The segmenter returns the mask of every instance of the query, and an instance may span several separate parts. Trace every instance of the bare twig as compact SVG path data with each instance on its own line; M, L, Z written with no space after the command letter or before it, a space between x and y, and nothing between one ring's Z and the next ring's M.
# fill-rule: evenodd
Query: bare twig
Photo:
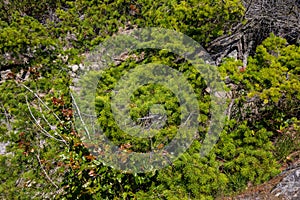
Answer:
M75 107L81 122L83 124L84 128L84 130L85 130L87 134L89 139L91 139L90 136L88 129L86 127L85 123L82 118L79 108L74 97L72 93L70 92L71 97L73 101L73 104Z
M61 135L53 128L54 126L49 123L49 122L44 115L41 107L39 105L40 112L43 118L50 128L50 129L54 131L56 135L58 135L62 141L65 141Z
M227 113L228 119L229 121L231 116L231 111L234 104L234 100L236 99L232 99L229 105Z
M186 120L183 125L184 126L185 126L190 118L194 113L195 112L191 112Z
M4 111L4 114L6 118L7 123L6 123L8 131L11 131L12 129L11 125L10 124L9 118L9 114L7 113L5 108L2 102L1 105Z
M21 86L25 88L33 94L42 104L44 106L48 109L47 110L51 111L51 110L44 102L38 95L38 94L31 90L30 88L23 84L20 84ZM58 121L62 123L62 121L54 112L53 114L56 118Z
M67 142L63 139L59 139L55 137L50 134L41 126L39 121L37 120L33 114L28 101L27 96L25 96L26 101L29 112L31 116L32 117L36 124L41 130L44 135L53 139L57 140L57 141L65 143L67 146Z
M35 154L36 157L38 161L40 166L46 177L50 182L51 184L55 186L56 189L60 188L51 180L51 179L48 175L44 168L43 167L41 163L41 161L38 154Z

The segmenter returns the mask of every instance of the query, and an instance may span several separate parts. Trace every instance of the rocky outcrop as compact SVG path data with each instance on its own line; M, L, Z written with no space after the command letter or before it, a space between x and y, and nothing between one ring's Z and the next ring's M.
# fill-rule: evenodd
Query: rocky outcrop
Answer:
M294 169L289 170L287 171L285 176L276 186L270 193L277 197L282 197L283 199L292 200L299 200L300 198L300 166L299 166Z
M300 200L300 159L298 165L296 161L296 163L286 169L281 173L269 181L260 185L254 187L250 187L245 191L235 196L222 198L217 198L224 200Z

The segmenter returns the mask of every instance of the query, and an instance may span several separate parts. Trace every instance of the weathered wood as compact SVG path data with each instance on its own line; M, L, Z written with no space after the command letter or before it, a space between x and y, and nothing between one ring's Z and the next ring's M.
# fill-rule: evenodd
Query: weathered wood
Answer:
M230 30L225 35L218 38L211 42L206 48L216 62L217 65L229 54L233 51L237 50L237 57L246 63L248 55L253 55L257 46L272 33L276 35L287 39L290 44L300 43L300 0L252 0L245 2L244 0L244 6L246 9L245 18L246 22L244 25L242 21Z

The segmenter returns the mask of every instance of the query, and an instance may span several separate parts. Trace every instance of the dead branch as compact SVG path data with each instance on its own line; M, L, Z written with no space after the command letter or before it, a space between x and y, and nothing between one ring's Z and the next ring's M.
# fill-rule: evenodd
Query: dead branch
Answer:
M33 114L29 104L27 96L25 96L26 101L29 112L32 118L35 122L36 125L40 128L42 133L46 136L60 142L62 142L67 145L67 142L63 139L59 139L53 136L46 131L40 124L39 120L37 120L35 116ZM62 138L61 135L60 137Z
M84 129L87 134L89 139L91 139L90 136L88 129L86 127L85 123L82 118L80 110L72 93L70 93L71 97L73 101L73 105L75 106L77 114L78 114L80 120L84 127Z
M300 39L300 5L299 0L252 0L250 1L243 1L244 6L246 9L245 15L246 23L240 22L223 36L217 38L207 46L207 50L215 61L217 65L221 63L222 59L235 50L238 52L237 59L243 60L245 64L248 56L249 55L254 55L256 47L265 39L270 36L270 32L278 36L285 38L291 44L299 43Z
M40 167L48 180L49 180L51 184L55 186L56 190L57 189L59 188L48 175L44 168L43 167L41 163L41 161L38 154L35 154L36 157L39 163Z

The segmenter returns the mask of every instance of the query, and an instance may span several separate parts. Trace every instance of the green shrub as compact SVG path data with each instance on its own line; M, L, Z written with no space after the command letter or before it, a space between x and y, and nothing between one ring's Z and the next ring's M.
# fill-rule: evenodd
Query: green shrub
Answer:
M225 33L242 17L244 10L240 1L161 1L92 1L79 0L75 1L57 1L34 3L26 1L0 5L0 28L0 59L1 69L12 69L11 79L0 84L0 141L11 141L7 150L12 154L0 155L0 197L4 199L43 199L47 198L70 199L212 199L222 194L243 189L250 182L258 184L268 179L278 173L278 165L273 153L280 159L288 154L286 147L274 149L273 142L280 132L299 124L299 63L300 51L299 46L287 45L285 40L272 35L258 47L256 55L250 58L245 73L238 70L241 61L226 60L219 68L224 77L228 76L236 86L232 90L234 99L231 114L218 142L208 156L201 158L199 153L210 115L210 98L202 77L189 63L182 61L175 55L161 51L146 51L146 57L139 65L158 61L183 73L195 91L200 106L199 133L190 148L168 167L158 171L140 174L131 174L116 170L95 159L80 139L81 131L74 129L74 121L69 92L70 78L66 64L81 63L79 54L91 50L106 38L116 33L122 28L159 26L183 32L204 45L213 39ZM133 104L130 113L131 118L136 121L147 114L151 105L163 103L168 117L162 131L156 133L152 142L133 137L119 129L112 117L109 103L110 93L121 76L138 65L130 58L119 65L113 66L102 73L95 101L97 108L99 122L105 129L105 133L116 145L131 144L131 150L145 152L154 147L158 148L169 143L178 128L180 107L176 98L168 88L160 87L154 84L148 84L135 91L131 98ZM27 81L16 78L20 70L27 70L30 75ZM47 9L55 11L55 20L49 20L50 12L41 12Z

